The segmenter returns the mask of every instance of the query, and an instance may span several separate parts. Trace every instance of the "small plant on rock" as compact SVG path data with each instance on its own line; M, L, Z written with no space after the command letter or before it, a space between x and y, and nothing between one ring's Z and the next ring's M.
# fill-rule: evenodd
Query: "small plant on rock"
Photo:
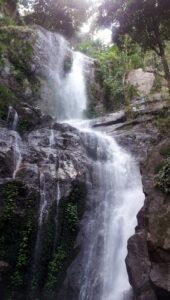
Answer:
M162 168L160 170L156 177L156 184L162 191L166 193L170 193L170 157L166 159L164 164Z

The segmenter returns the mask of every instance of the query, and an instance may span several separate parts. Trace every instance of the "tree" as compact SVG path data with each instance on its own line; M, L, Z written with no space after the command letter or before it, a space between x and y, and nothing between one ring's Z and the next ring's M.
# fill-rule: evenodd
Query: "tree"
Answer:
M19 1L15 0L0 0L0 12L1 10L3 14L10 17L14 19L16 19L17 13L17 2Z
M88 6L88 0L79 1L75 0L35 0L32 7L33 12L29 14L25 17L26 22L40 25L51 31L58 31L63 34L69 37L73 35L75 31L85 19ZM29 5L30 1L20 0L25 5Z
M150 49L155 51L158 56L161 57L162 64L164 69L165 77L168 83L170 89L170 72L167 60L165 53L165 42L170 39L170 1L168 0L104 0L102 4L99 9L99 24L106 26L112 24L113 26L113 38L119 45L120 37L126 34L130 35L132 39L141 45L144 50Z

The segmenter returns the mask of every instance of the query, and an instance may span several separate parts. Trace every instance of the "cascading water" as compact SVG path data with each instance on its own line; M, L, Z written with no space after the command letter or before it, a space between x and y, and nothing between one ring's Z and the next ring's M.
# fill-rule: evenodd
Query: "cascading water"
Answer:
M62 36L48 32L43 32L39 31L39 39L38 48L43 49L44 47L44 64L42 68L42 73L44 74L45 80L42 86L42 93L43 105L41 104L42 109L57 118L58 121L74 119L81 119L85 110L87 105L86 101L86 97L84 79L85 60L90 61L86 56L78 52L74 52L69 48L68 43Z
M60 121L66 121L80 130L82 134L82 141L87 149L87 153L92 144L96 144L96 150L95 159L91 156L91 164L89 172L87 176L87 186L88 190L86 211L80 224L80 233L77 239L77 244L80 250L76 258L72 263L67 273L69 285L74 281L74 287L76 284L76 297L70 298L76 300L126 300L130 299L128 295L130 288L125 263L125 259L127 252L127 240L133 234L136 223L136 215L143 203L144 199L139 168L134 158L120 147L114 139L101 133L100 134L89 128L81 129L81 123L75 119L82 119L87 103L85 79L85 67L90 64L87 57L80 53L74 52L69 49L66 41L58 35L50 33L45 33L42 40L48 42L46 46L46 51L47 62L45 70L46 84L45 82L42 91L42 95L48 93L48 97L47 109ZM64 72L65 58L71 55L72 59L72 67L68 70ZM51 98L49 95L49 85L51 89ZM77 270L76 275L74 270Z

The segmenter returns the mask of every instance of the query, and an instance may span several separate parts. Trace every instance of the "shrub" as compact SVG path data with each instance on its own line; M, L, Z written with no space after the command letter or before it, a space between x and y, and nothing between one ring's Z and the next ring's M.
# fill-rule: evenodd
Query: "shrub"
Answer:
M164 134L165 133L169 132L170 128L170 117L163 116L165 117L161 118L163 117L158 117L156 121L155 122L156 127L160 130L160 132Z
M166 193L170 193L170 157L166 159L163 166L160 170L157 176L156 177L156 184L162 191Z

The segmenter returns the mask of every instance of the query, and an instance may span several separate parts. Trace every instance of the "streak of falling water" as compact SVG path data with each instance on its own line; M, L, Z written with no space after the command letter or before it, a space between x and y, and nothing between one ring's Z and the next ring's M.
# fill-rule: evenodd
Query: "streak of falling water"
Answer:
M56 249L56 245L58 240L58 233L59 219L58 221L59 213L59 204L61 197L61 193L60 188L59 181L57 181L57 188L56 203L56 208L55 223L55 234L53 246L53 253Z
M22 161L22 157L20 147L21 139L19 135L16 131L16 129L18 122L18 114L16 110L11 106L10 105L8 111L7 124L9 124L11 128L14 132L13 133L13 140L12 144L14 151L14 164L13 179L15 179L18 171L19 171L20 166Z
M43 172L40 172L40 207L39 222L39 226L41 226L45 215L46 215L47 211L47 204L46 191L46 187L45 176Z
M14 132L14 140L13 144L14 150L14 166L13 179L15 179L18 172L19 171L22 160L22 156L20 148L20 145L21 139L17 132Z
M18 119L19 119L17 111L11 106L10 105L8 109L7 124L10 128L10 129L15 131L18 123Z

